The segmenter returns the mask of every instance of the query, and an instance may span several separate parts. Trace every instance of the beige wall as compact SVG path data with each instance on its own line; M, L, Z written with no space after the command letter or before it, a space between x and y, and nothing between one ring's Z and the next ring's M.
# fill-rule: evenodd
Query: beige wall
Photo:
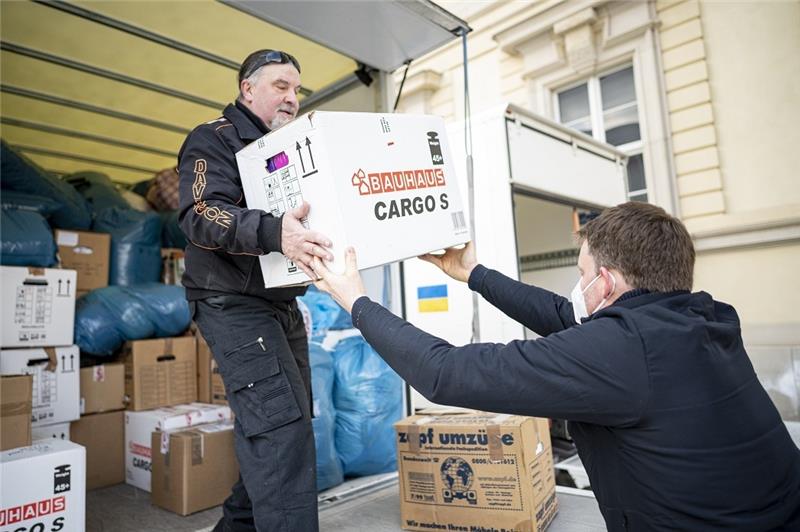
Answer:
M783 207L793 206L800 215L800 89L800 1L756 1L750 2L702 2L702 18L710 76L712 102L716 119L724 191L728 214L766 210L764 217L784 217Z
M748 324L761 324L795 322L800 330L797 310L800 301L800 242L788 245L709 252L699 256L695 266L694 289L707 291L717 299L733 305L737 310L743 323Z

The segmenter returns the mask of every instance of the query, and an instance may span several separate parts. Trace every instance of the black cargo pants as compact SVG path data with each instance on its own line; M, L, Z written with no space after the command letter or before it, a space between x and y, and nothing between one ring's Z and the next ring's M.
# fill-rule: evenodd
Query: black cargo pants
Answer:
M307 338L302 316L295 302L271 302L255 297L230 294L214 296L189 303L193 316L215 359L224 383L229 404L235 416L234 443L241 475L223 506L223 518L214 530L229 532L251 531L268 532L317 532L318 526L315 447L311 419L311 376Z

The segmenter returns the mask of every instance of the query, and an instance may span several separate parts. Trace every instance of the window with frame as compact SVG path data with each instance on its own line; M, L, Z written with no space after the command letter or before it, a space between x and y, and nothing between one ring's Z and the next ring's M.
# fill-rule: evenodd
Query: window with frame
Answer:
M601 75L593 76L579 84L557 92L555 96L555 115L561 123L615 146L628 155L628 199L647 202L647 190L642 156L643 144L640 131L638 110L632 65Z

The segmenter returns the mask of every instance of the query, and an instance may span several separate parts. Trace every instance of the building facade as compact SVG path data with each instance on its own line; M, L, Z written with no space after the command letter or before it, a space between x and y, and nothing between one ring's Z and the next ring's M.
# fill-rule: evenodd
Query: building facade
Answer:
M657 204L683 220L693 236L697 252L694 287L734 305L741 316L744 337L756 370L785 419L800 419L800 270L800 58L800 1L725 2L689 0L626 1L575 0L438 2L468 22L473 29L468 39L470 109L473 113L511 102L617 146L628 155L628 198ZM464 94L461 44L453 43L411 64L397 110L438 114L453 122L464 118ZM394 74L398 83L403 72Z

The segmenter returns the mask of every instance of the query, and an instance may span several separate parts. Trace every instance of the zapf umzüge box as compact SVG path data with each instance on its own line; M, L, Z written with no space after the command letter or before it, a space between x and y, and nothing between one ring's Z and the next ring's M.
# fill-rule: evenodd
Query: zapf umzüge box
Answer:
M344 251L350 245L356 249L360 269L378 266L467 242L469 231L443 119L435 116L419 115L330 112L316 111L302 116L240 150L236 155L248 208L270 212L277 217L307 201L312 208L302 224L325 235L332 240L334 261L327 266L336 273L344 272ZM309 282L308 278L299 267L280 253L271 253L259 257L266 287L284 286Z
M37 442L30 446L0 452L0 531L43 531L83 532L85 528L85 452L84 447L66 440L50 439Z
M407 530L446 530L516 532L544 531L557 513L553 464L548 423L546 419L478 412L465 412L430 415L415 415L395 423L397 439L401 506L401 527Z

